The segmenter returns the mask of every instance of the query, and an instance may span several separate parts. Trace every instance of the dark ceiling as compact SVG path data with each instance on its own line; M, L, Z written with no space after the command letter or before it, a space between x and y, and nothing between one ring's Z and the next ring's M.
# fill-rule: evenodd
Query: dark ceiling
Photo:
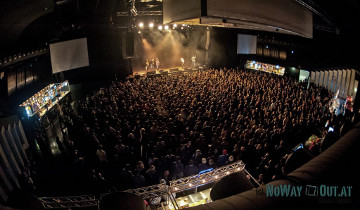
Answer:
M116 12L128 11L130 5L129 0L15 0L0 0L0 57L8 55L58 38L64 31L68 30L72 27L81 27L81 25L105 21L109 21L110 17L116 16ZM321 40L329 35L341 38L338 40L356 39L354 30L359 27L360 13L360 2L356 0L328 1L327 0L293 0L310 6L314 11L314 40ZM162 0L136 0L136 7L138 10L157 11L162 10Z

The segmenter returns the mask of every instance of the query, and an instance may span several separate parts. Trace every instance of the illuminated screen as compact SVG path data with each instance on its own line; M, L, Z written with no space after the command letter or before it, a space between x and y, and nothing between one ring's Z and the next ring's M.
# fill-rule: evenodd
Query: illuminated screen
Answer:
M245 68L255 70L257 70L269 73L276 74L282 76L284 75L285 71L285 67L280 67L282 66L269 64L253 61L247 61L246 65L245 63Z
M237 54L256 54L257 40L257 36L247 35L242 34L238 34L237 41Z
M50 51L52 70L53 74L73 69L89 66L88 50L87 43L87 38L81 38L83 39L78 39L51 44L50 45Z

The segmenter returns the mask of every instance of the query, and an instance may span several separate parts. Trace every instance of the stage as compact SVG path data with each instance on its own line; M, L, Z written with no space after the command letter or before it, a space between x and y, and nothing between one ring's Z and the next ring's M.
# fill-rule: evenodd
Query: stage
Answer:
M133 73L133 74L128 76L128 78L133 78L138 77L136 78L143 77L154 77L164 75L173 74L184 73L188 73L196 71L206 70L205 66L196 66L198 67L188 68L176 67L159 69L149 70L138 70Z

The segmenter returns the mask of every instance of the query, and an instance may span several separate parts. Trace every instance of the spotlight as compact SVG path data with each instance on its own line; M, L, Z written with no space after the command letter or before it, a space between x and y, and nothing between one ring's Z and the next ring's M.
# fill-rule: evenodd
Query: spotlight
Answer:
M144 23L142 22L140 22L139 25L140 28L143 28L144 27Z
M154 27L154 23L151 22L149 25L150 28L153 28Z
M164 29L167 30L169 29L169 26L167 25L165 25Z
M163 28L163 26L161 25L157 27L159 28L157 29L162 30Z

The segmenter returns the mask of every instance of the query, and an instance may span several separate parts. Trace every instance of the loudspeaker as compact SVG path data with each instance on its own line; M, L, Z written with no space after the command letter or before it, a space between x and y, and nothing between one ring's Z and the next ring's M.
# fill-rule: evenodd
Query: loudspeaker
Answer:
M156 71L149 71L145 74L150 75L155 75L156 73Z
M320 147L320 151L322 152L324 151L337 141L340 137L339 135L334 132L328 132L328 133L322 141Z
M245 173L241 172L237 172L239 173L234 173L224 177L217 182L213 187L210 193L210 196L213 201L231 196L237 194L244 192L253 188L255 187L247 177Z
M129 58L130 57L134 56L134 33L132 32L126 32L126 54Z
M170 70L168 71L172 73L173 72L178 72L178 68L177 68L168 69Z
M205 49L208 50L209 49L210 39L210 30L207 30L206 35L206 40Z
M284 170L284 172L286 175L293 171L301 166L306 163L313 158L312 154L311 154L306 150L302 148L301 148L299 149L298 149L289 155L285 163Z
M146 206L144 200L140 197L134 194L122 192L117 192L115 193L107 194L100 200L99 207L100 210L125 210L129 209L134 210L145 210Z

